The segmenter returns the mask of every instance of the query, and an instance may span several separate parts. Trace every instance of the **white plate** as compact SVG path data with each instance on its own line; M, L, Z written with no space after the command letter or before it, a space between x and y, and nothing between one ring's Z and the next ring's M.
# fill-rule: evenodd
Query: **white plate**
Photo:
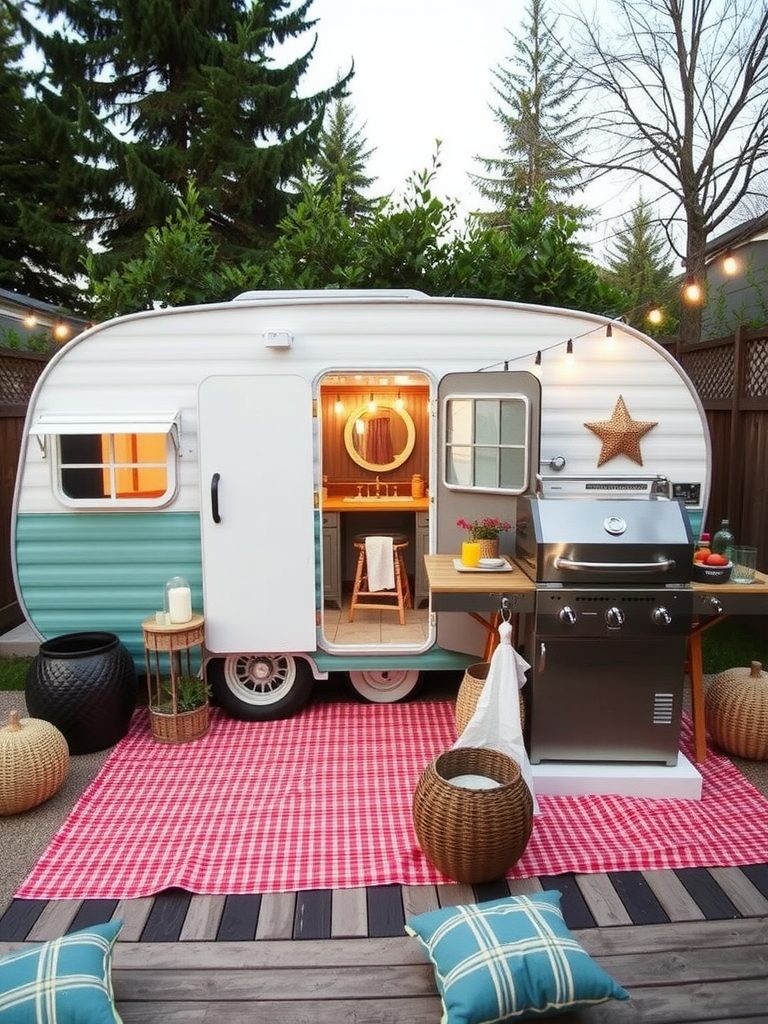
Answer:
M484 568L495 568L506 564L505 559L501 558L480 558L479 565Z

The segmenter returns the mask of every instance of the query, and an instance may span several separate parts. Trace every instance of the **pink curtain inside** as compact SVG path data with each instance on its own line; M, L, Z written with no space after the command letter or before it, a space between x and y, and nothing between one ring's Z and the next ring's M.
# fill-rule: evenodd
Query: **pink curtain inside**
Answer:
M365 457L366 461L379 465L385 465L393 461L394 457L389 417L379 416L368 421L366 435L366 450Z

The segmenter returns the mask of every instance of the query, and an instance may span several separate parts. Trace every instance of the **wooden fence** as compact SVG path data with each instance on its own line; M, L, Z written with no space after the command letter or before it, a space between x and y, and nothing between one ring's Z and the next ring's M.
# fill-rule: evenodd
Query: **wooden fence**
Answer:
M768 572L768 326L759 330L739 328L734 335L683 347L677 339L662 340L662 344L679 362L693 383L706 414L712 442L712 485L705 527L713 534L723 518L728 518L737 543L753 545L758 548L758 569Z
M661 344L677 359L693 383L705 410L712 441L712 486L705 528L714 533L722 518L728 518L738 542L758 547L758 568L768 573L768 327L758 330L739 329L734 336L704 342L685 348L675 339L662 339ZM13 492L24 419L29 398L49 356L0 348L0 536L4 540L0 554L0 630L6 630L22 620L12 580L9 538Z

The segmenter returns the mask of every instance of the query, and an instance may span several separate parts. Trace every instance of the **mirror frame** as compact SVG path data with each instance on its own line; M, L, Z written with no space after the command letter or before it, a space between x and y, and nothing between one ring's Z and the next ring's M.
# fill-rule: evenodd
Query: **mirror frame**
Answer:
M367 403L360 405L354 409L348 418L344 428L344 442L347 453L352 460L362 468L376 473L392 471L405 463L412 453L415 445L415 426L412 418L406 408L398 409L391 400L377 400L377 406L389 409L401 417L406 428L407 436L405 445L401 452L397 454L393 460L386 464L378 464L369 462L361 457L355 447L353 433L357 419L370 411Z

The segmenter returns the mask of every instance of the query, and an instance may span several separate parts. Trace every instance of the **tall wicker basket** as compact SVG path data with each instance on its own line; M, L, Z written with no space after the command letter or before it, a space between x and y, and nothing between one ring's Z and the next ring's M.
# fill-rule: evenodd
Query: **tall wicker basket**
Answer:
M519 765L507 754L488 749L465 747L450 750L438 756L422 774L415 789L412 807L414 826L418 841L427 859L447 877L463 883L480 883L500 878L519 860L526 848L533 826L533 806L531 794L521 775ZM495 788L467 788L449 781L461 776L481 776L499 783Z
M706 725L715 743L729 753L748 759L768 760L768 673L762 671L761 662L753 661L750 668L743 667L730 669L716 675L708 687L705 697L705 717Z
M474 714L490 669L490 662L480 662L467 667L457 693L457 697L454 711L457 731L458 735L461 735ZM519 702L521 726L525 728L525 704L521 690L519 696Z

